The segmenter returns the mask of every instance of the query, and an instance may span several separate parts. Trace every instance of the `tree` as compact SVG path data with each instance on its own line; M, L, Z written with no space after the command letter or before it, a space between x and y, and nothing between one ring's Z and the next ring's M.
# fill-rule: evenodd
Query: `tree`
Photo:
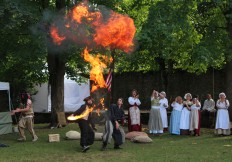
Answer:
M27 90L31 88L36 84L42 83L47 80L46 65L46 52L44 46L45 46L42 36L36 37L31 34L31 28L40 18L39 8L35 7L36 2L22 0L18 1L11 0L13 1L3 0L5 1L1 1L0 16L1 21L0 23L1 27L0 32L0 67L1 67L0 71L1 81L5 81L10 82L11 86L11 90L13 98L16 98L19 92L23 90Z
M141 1L139 5L143 4L141 8L145 10L148 9L143 16L145 20L140 21L141 26L137 34L137 38L139 43L138 51L131 57L124 56L123 58L117 66L120 71L125 71L129 69L135 71L149 71L160 70L163 86L160 88L166 90L168 82L168 75L178 69L185 70L189 72L198 74L206 72L209 67L218 68L218 69L223 68L226 63L226 57L228 54L228 47L229 41L226 29L226 20L223 15L223 14L219 8L211 8L204 12L201 2L189 1L170 1L166 0L162 1ZM132 8L130 13L134 13ZM146 13L148 14L146 18Z

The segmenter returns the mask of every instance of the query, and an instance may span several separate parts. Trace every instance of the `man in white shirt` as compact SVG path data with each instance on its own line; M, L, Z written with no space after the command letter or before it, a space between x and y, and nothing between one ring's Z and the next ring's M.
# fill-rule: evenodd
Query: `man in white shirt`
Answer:
M210 128L214 127L215 113L216 111L215 106L215 102L212 98L211 94L207 94L207 98L204 102L203 108L202 108L204 112L205 113L203 113L206 119L205 122L206 120L206 125L209 129Z

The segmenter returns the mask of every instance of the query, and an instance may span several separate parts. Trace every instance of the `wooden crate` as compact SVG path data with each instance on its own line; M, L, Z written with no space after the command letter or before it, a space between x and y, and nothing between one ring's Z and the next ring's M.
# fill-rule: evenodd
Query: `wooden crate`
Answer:
M50 134L48 135L49 139L49 142L60 142L60 134Z

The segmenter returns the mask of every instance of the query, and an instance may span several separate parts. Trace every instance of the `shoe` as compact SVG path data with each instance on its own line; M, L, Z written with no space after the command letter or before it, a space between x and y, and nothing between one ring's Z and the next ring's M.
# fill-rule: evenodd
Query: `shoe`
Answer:
M105 151L106 150L106 146L102 146L101 151Z
M38 137L36 135L32 141L33 142L37 141L38 139Z
M114 149L122 149L122 148L118 146L114 146Z
M90 149L90 146L84 146L82 150L82 152L85 152Z
M20 137L22 138L17 139L17 141L26 141L26 138Z

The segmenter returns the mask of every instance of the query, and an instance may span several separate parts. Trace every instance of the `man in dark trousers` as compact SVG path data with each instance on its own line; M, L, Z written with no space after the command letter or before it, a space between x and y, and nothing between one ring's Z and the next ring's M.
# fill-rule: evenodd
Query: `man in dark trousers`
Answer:
M80 144L82 147L82 152L85 152L90 149L90 144L91 146L94 142L94 138L95 134L93 130L96 130L93 120L92 114L93 106L93 99L91 96L84 98L85 103L77 110L71 115L74 116L78 116L78 121L77 119L80 128L81 134Z
M125 140L125 134L123 129L120 125L124 123L124 116L123 103L123 99L121 98L119 98L117 102L117 106L116 104L112 104L109 109L106 113L105 116L106 118L105 131L103 135L103 144L101 149L102 151L106 150L106 147L108 143L110 143L112 136L114 140L114 149L121 149L121 147L119 147Z

